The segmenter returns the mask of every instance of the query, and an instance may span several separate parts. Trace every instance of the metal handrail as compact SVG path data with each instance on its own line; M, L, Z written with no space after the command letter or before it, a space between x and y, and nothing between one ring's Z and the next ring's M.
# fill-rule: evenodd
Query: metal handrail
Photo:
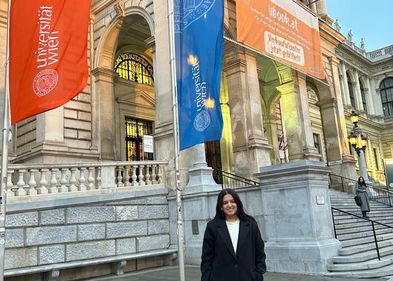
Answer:
M353 179L341 176L336 174L330 173L329 176L329 188L331 188L333 186L337 186L337 184L342 188L338 189L344 192L347 190L345 190L345 186L344 184L349 182L356 183L357 181ZM334 181L333 177L338 178L338 181Z
M258 186L260 185L260 182L250 179L228 172L224 171L220 169L214 169L213 172L213 178L215 179L216 183L221 184L222 188L237 188L241 187Z
M385 189L373 186L373 191L377 193L377 195L373 194L374 193L368 194L368 197L372 200L386 205L392 207L393 199L393 192L388 189Z
M386 205L392 207L393 207L393 191L389 190L387 186L386 189L375 186L369 186L374 191L370 191L371 193L372 194L368 193L368 195L369 199ZM329 175L330 183L330 188L334 185L332 177L340 178L340 182L335 183L341 185L341 191L345 192L345 188L344 183L347 182L351 182L355 184L358 182L356 180L344 177L343 176L330 173ZM376 195L374 194L377 193Z
M378 243L377 236L375 228L375 224L383 226L387 228L393 229L393 227L389 225L383 223L367 218L342 210L337 208L331 207L332 216L333 222L333 226L336 240L337 238L337 234L336 229L334 216L334 212L332 211L337 211L349 215L371 222L372 230L373 230L374 240L375 245L377 254L379 260L381 260L380 255Z

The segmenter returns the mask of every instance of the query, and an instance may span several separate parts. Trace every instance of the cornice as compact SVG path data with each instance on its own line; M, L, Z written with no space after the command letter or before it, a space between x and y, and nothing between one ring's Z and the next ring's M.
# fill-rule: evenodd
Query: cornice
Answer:
M344 43L345 38L344 36L333 28L325 21L321 19L319 21L319 26L321 39L325 39L326 41L330 43L336 47L340 45L343 41Z

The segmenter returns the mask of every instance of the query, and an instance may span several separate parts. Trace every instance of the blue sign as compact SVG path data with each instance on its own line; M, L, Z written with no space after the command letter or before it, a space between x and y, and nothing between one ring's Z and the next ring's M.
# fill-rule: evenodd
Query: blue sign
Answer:
M223 48L223 32L224 0L175 0L175 38L178 105L180 151L194 145L208 141L220 140L223 124L220 102L220 85Z

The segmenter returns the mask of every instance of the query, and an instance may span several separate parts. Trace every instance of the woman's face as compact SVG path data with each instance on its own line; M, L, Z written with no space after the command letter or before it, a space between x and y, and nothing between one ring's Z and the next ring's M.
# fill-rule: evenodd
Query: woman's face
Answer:
M237 205L232 195L228 194L226 194L223 198L223 202L222 209L224 213L227 218L230 217L236 216L237 212Z
M359 180L359 182L363 183L364 182L364 178L362 177L360 177Z

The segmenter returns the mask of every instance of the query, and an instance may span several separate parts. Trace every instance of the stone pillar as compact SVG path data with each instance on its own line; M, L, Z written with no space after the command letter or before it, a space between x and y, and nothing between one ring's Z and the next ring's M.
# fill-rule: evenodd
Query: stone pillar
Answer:
M372 95L373 95L373 91L371 90L371 86L370 79L368 76L366 79L366 84L365 93L367 101L368 109L368 113L372 115L375 115L375 108L374 101Z
M343 100L343 94L339 86L336 82L339 78L338 67L340 62L334 57L330 57L329 60L331 66L332 72L333 85L331 85L334 94L331 94L331 89L329 88L323 89L330 92L325 94L321 91L320 95L322 99L319 104L321 108L321 112L326 143L326 149L328 157L328 164L331 168L333 173L349 178L356 178L355 163L353 156L349 152L346 123ZM328 99L324 99L323 97L329 97Z
M36 134L36 146L46 150L50 150L63 151L66 149L64 141L64 106L59 107L54 109L37 115Z
M327 272L327 266L331 258L337 255L340 247L340 242L334 238L334 233L328 189L328 175L329 171L321 161L302 160L285 164L274 165L267 167L263 167L258 175L262 187L262 211L264 224L262 229L267 257L267 270L271 272L286 272L316 274ZM285 184L282 183L285 177Z
M364 111L363 105L362 103L362 99L360 86L358 72L355 70L353 71L354 75L354 80L356 80L352 82L353 86L354 93L355 97L355 100L356 108L360 110L360 111Z
M64 141L64 110L63 106L51 110L38 115L37 119L36 138L38 143L48 141L58 142L63 143Z
M114 109L114 87L113 83L114 75L112 69L106 68L98 68L93 71L95 78L96 87L95 85L96 95L97 116L98 122L98 134L99 138L97 142L99 146L100 159L105 160L115 160L115 144L116 146L115 137L115 127L114 118L115 114Z
M314 146L313 137L311 127L311 122L309 114L308 98L306 84L305 75L299 73L295 81L295 82L288 83L277 87L277 89L281 94L283 117L288 145L289 156L289 160L298 160L303 159L320 160L321 156Z
M343 81L342 79L343 87L343 93L344 105L346 105L350 106L351 104L349 92L348 83L348 79L346 71L346 67L344 63L342 62L340 65L340 67L342 75Z
M370 89L375 89L375 94L374 92L373 97L376 113L375 111L376 115L384 115L382 104L380 89L379 87L377 88L375 84L375 80L373 78L370 82L372 88Z
M270 165L270 156L271 146L264 134L262 113L261 108L259 82L257 68L257 62L255 56L247 52L241 59L227 63L224 70L227 74L227 78L229 97L229 103L231 110L231 119L233 147L233 156L235 172L242 175L251 176L262 166Z

